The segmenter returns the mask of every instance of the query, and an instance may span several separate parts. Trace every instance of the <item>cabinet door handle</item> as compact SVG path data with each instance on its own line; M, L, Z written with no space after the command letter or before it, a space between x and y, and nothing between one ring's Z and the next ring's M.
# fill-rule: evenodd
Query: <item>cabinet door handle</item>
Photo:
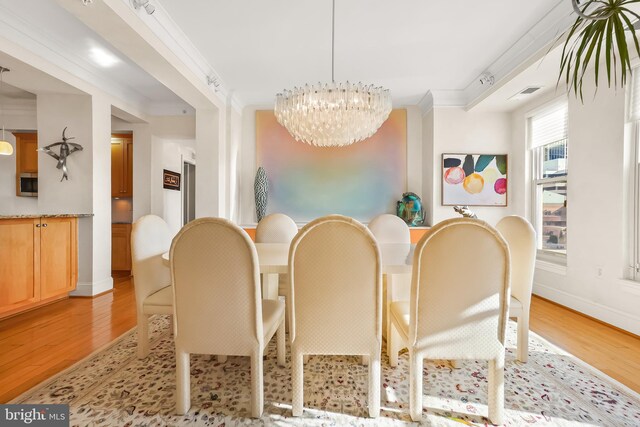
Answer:
M36 224L35 226L36 228L40 228L41 226L41 224Z
M42 224L42 227L47 227L47 225L49 224L46 223Z

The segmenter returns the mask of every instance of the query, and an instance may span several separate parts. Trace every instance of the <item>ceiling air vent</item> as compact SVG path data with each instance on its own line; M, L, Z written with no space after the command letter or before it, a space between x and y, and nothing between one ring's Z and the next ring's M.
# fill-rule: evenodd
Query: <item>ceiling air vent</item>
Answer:
M525 98L531 95L536 92L542 88L542 86L529 86L509 98L511 100L520 100Z

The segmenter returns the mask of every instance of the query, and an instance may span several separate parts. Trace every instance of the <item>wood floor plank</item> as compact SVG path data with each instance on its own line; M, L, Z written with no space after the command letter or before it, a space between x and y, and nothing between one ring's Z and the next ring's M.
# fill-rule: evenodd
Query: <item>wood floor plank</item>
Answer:
M0 403L4 403L59 372L104 346L135 326L136 322L135 301L132 279L126 277L115 281L114 291L92 298L72 298L0 321ZM596 321L551 302L534 296L532 302L530 326L532 330L557 346L573 354L634 390L640 392L640 338Z

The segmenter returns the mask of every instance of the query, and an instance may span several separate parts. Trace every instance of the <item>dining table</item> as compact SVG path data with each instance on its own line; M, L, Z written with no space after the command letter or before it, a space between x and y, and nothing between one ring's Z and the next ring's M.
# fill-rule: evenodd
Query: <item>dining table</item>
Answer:
M383 318L385 318L391 301L399 299L408 299L409 293L408 285L412 269L415 244L406 243L387 243L378 245L381 257L381 273L386 276L386 284L385 288ZM262 278L262 285L263 299L278 299L279 274L288 274L288 264L290 243L255 243L258 256L259 267ZM165 252L161 257L168 266L170 262L169 252Z

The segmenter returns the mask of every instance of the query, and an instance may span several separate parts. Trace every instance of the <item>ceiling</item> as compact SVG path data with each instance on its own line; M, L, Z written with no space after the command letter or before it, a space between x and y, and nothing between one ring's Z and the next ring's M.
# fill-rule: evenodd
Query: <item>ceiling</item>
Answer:
M52 0L30 0L26 1L0 0L0 20L17 30L25 30L35 43L64 56L86 79L100 87L106 85L117 88L119 93L126 93L152 111L160 109L180 111L185 109L192 110L190 106L132 61L120 53L96 33ZM0 66L8 66L0 62ZM26 90L30 89L19 85ZM15 73L11 76L15 79Z
M373 83L390 89L396 105L416 105L429 90L463 90L521 38L555 6L565 0L487 0L481 1L457 0L437 1L415 0L392 1L384 0L336 0L335 34L335 76L337 81ZM243 104L267 105L273 103L275 94L285 88L331 79L331 1L272 0L268 1L234 0L190 0L187 5L183 0L153 0L152 3L161 5L220 76L223 82Z

